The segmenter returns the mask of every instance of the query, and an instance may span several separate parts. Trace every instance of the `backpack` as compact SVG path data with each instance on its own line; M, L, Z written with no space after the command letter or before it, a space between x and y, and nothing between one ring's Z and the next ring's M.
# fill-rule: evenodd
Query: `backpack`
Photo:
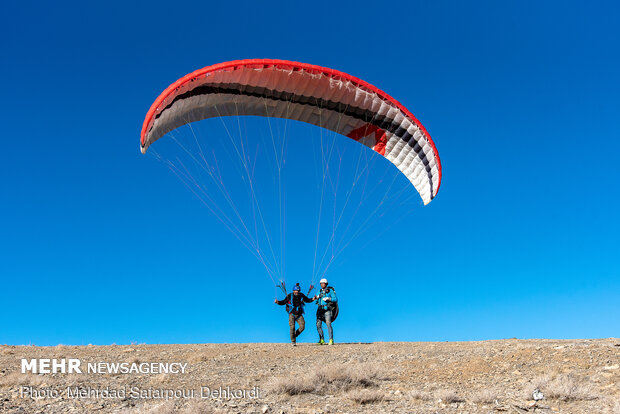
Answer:
M334 322L337 318L339 314L339 306L337 301L336 303L332 304L330 304L330 309L332 312L332 322Z

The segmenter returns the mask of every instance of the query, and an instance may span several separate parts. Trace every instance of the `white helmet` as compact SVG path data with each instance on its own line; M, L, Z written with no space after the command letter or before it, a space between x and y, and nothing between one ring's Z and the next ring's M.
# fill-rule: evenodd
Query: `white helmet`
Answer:
M323 278L320 280L320 284L321 284L323 283L328 284L328 282L326 278Z

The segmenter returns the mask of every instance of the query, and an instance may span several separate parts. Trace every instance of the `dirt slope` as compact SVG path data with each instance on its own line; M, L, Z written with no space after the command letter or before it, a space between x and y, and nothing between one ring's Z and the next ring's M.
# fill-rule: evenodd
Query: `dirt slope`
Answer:
M90 412L137 412L334 413L380 412L461 413L620 413L620 339L589 340L503 340L478 342L337 344L333 346L274 344L135 345L123 346L60 346L54 347L0 346L0 412ZM21 374L21 358L79 358L84 369L89 362L127 362L129 367L152 362L187 363L186 374L139 373L115 374L88 373L76 374ZM540 390L539 401L531 399L535 389Z

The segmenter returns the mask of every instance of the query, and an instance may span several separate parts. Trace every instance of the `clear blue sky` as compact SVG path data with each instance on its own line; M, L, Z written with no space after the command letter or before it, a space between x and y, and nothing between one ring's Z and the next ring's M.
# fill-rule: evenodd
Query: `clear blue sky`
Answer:
M443 184L436 199L379 236L370 251L352 245L329 275L342 300L342 315L335 325L336 341L449 341L519 337L575 338L620 336L620 98L620 9L617 2L387 2L287 2L271 5L265 2L105 2L100 4L10 1L3 3L0 36L2 82L0 152L0 275L3 295L0 304L0 343L49 345L68 344L231 342L287 342L286 313L273 305L274 287L262 268L170 172L137 149L141 124L152 101L168 84L194 69L229 60L262 57L296 60L343 70L376 85L410 108L434 136L443 164ZM315 341L312 309L301 341ZM303 243L293 232L286 237L292 251ZM293 189L289 196L292 204L304 194Z

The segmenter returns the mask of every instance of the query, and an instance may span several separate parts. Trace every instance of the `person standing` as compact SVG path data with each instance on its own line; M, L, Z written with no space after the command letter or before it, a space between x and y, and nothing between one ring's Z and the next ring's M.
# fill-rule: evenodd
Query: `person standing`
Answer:
M317 301L318 308L317 311L317 319L316 324L319 338L318 344L321 345L325 344L322 326L323 322L326 324L329 337L329 345L334 345L332 322L335 318L335 312L338 300L334 289L328 285L328 280L324 278L320 280L321 288L317 295L312 298Z
M303 316L305 303L311 303L313 300L302 293L298 282L293 288L293 292L287 295L282 301L276 300L273 302L279 305L286 305L287 312L289 313L289 318L290 336L292 345L296 347L296 338L305 330L305 321ZM300 326L296 330L296 322Z

